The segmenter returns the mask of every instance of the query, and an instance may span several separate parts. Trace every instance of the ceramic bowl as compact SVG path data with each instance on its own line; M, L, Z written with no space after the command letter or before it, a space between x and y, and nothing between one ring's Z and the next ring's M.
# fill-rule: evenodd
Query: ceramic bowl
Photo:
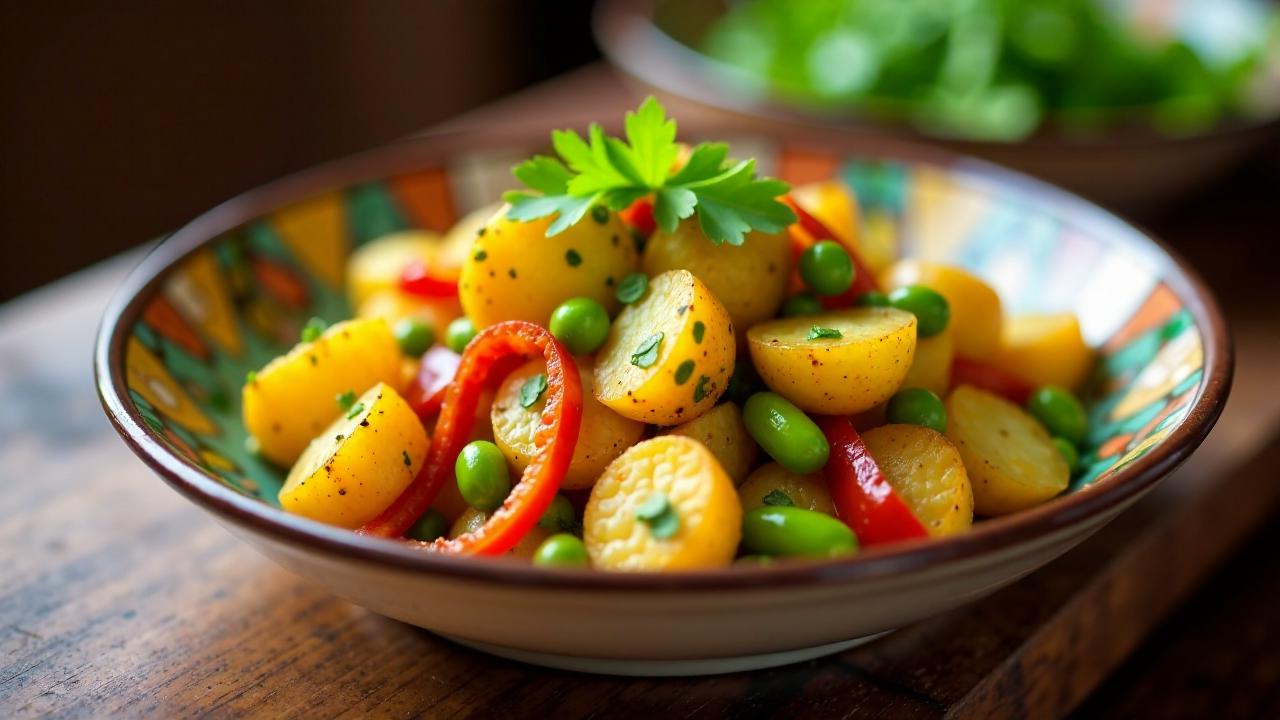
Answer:
M512 562L428 554L284 513L275 500L284 473L246 451L238 398L245 373L292 345L303 322L313 315L335 320L348 314L343 292L344 260L352 247L406 226L443 230L467 210L489 203L511 184L509 167L545 143L546 128L502 135L458 133L421 137L307 171L235 198L198 218L163 241L130 276L105 313L94 360L104 410L125 441L150 468L238 536L297 574L363 607L500 655L556 667L595 672L662 675L717 672L768 666L827 654L979 598L1025 575L1072 547L1140 498L1200 444L1224 406L1231 376L1231 348L1215 301L1192 271L1142 231L1063 191L993 166L937 151L828 134L776 135L730 126L681 129L684 137L712 136L730 141L737 155L759 157L763 172L800 182L836 177L858 191L866 230L900 241L905 252L965 265L994 283L1012 310L1075 310L1101 355L1095 393L1087 399L1093 422L1082 475L1062 497L1016 515L981 522L965 535L868 550L848 559L674 574L631 574L541 569Z
M710 24L726 9L726 0L603 0L596 7L595 32L599 46L610 61L644 90L659 94L678 117L682 107L693 106L716 115L754 117L795 127L833 126L877 138L924 140L961 153L981 157L1050 181L1125 212L1151 212L1219 178L1280 136L1280 113L1274 109L1255 118L1227 120L1211 131L1175 137L1135 128L1083 139L1043 130L1020 142L989 142L927 136L909 124L855 114L800 107L772 95L742 71L695 50ZM1212 32L1200 32L1206 13L1220 12L1226 4L1241 10L1252 0L1172 0L1145 19L1169 24L1173 33L1193 34L1206 43L1217 37ZM1273 86L1280 65L1270 71Z

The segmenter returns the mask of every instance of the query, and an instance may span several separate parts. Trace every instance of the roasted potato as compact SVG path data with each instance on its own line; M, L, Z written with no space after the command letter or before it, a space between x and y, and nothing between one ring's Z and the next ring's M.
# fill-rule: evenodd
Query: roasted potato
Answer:
M990 362L996 366L1034 386L1053 385L1075 390L1081 386L1092 368L1094 361L1094 351L1084 341L1077 317L1072 313L1014 315L1005 320L999 349Z
M430 267L441 247L441 237L433 232L418 230L408 230L380 237L356 248L350 255L347 262L347 291L352 307L358 307L367 299L376 293L397 289L404 269L410 262L419 261Z
M927 389L940 396L944 396L950 386L951 367L954 356L954 340L951 327L940 334L925 338L917 338L914 359L902 384L903 387L918 387Z
M444 339L449 323L462 315L460 302L453 298L443 298L427 300L407 294L397 289L388 289L374 292L365 298L356 308L356 318L383 318L393 329L397 321L407 317L415 318L431 326L435 332L437 338Z
M748 332L748 347L756 369L767 386L807 412L844 415L862 412L884 402L898 390L912 365L916 344L916 317L910 313L890 308L857 308L810 316L783 318L755 326ZM815 328L831 332L834 336L810 338Z
M611 463L591 491L583 519L583 539L594 568L619 571L667 571L726 567L734 558L741 535L742 509L732 481L706 446L690 438L667 434L634 445Z
M642 260L643 271L652 276L673 269L686 269L704 283L724 306L737 329L743 331L757 323L775 316L786 295L791 265L790 241L785 234L748 233L742 245L716 244L706 237L694 217L681 222L671 234L657 228L649 239Z
M947 301L950 308L950 327L954 340L956 354L973 359L986 359L992 356L999 346L1002 322L1002 306L999 296L988 284L965 270L943 264L913 259L903 259L891 266L881 277L881 284L889 290L910 285L923 285L942 295Z
M590 487L610 463L627 448L639 441L646 429L643 423L622 417L597 401L592 393L594 378L594 363L591 357L578 357L577 364L583 391L583 415L578 439L568 471L561 484L564 489L577 489ZM521 388L528 380L545 371L545 361L534 360L517 369L506 378L498 390L490 411L494 440L505 456L515 475L522 473L537 451L533 438L540 428L545 398L539 398L531 407L522 407L520 400Z
M725 389L734 364L734 328L726 310L703 283L686 270L672 270L652 278L642 299L624 308L612 324L608 338L596 357L594 392L599 401L626 418L659 425L673 425L694 419L712 408Z
M505 556L530 561L537 549L551 534L551 533L535 525L516 545L506 552ZM448 534L448 538L455 539L462 535L476 531L486 523L489 518L489 514L468 506L453 523Z
M794 506L823 513L834 516L835 512L825 479L820 472L804 475L796 474L776 463L769 463L752 472L738 489L744 512L765 505L764 498L774 491L784 494Z
M556 236L544 237L552 218L523 222L510 220L502 213L493 217L476 239L460 274L459 294L464 312L479 329L504 320L520 319L546 326L555 307L569 298L585 297L597 300L612 313L619 307L614 288L623 277L635 271L637 264L636 250L627 230L615 213L603 213L604 223L589 216Z
M759 448L747 431L740 408L731 401L717 406L696 419L671 428L666 434L681 435L697 440L706 446L717 458L725 470L736 483L740 483L747 475L758 456Z
M282 466L292 465L310 441L342 413L334 397L349 390L359 395L380 382L397 388L402 380L401 354L397 343L386 322L380 318L347 321L333 325L314 342L301 342L285 355L276 358L255 374L242 390L244 424L248 433L256 439L263 457Z
M423 463L430 442L416 414L392 387L380 382L360 396L355 405L326 428L310 442L290 471L279 495L281 506L287 511L340 527L358 528L385 510L413 480Z
M972 525L974 506L973 491L962 459L954 445L944 436L931 429L916 425L890 424L863 433L862 438L871 456L875 459L885 478L921 522L933 538L964 532Z
M1069 480L1068 465L1041 424L1014 404L992 393L962 385L954 390L946 400L948 419L947 436L955 445L962 459L973 487L974 509L977 514L988 516L1008 514L1049 500L1067 488Z

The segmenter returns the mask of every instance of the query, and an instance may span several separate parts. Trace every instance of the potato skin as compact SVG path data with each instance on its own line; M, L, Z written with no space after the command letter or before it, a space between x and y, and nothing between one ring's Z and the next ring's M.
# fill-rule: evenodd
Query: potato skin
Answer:
M712 408L725 389L734 364L734 327L726 310L703 283L686 270L672 270L651 278L645 296L639 301L625 307L612 324L608 338L597 355L594 390L597 399L620 415L637 421L661 425L675 425L698 417ZM640 367L632 363L632 355L658 333L662 333L655 362L650 367ZM692 369L681 372L682 366Z
M668 233L659 228L649 237L642 260L642 268L650 277L672 269L688 270L706 285L727 310L736 328L743 331L757 323L774 317L785 298L790 275L791 261L790 241L785 234L770 234L754 231L746 235L743 245L716 244L705 236L694 217L678 224L674 232Z
M950 306L950 328L954 338L956 354L973 359L987 359L995 353L999 345L1002 325L1002 306L999 296L989 285L969 272L953 266L916 259L905 259L897 262L881 275L881 284L888 290L915 284L926 286L943 295Z
M594 379L594 360L589 357L578 357L577 365L583 388L583 416L577 444L568 470L561 484L564 489L590 488L612 460L641 439L645 431L645 424L622 417L597 401L592 394ZM545 397L528 408L521 406L519 396L522 385L530 378L546 371L543 360L534 360L520 367L507 377L498 390L490 411L494 440L502 451L516 476L523 472L537 451L533 439L540 426Z
M1084 341L1077 317L1072 313L1028 314L1011 316L1005 320L999 349L991 360L992 364L1025 381L1032 386L1055 385L1073 390L1079 389L1092 369L1095 357L1094 352Z
M916 425L890 424L870 430L862 435L862 439L888 482L909 507L932 537L941 537L966 531L972 526L974 501L972 487L959 452L947 438L931 429Z
M378 318L346 321L331 326L317 341L300 343L288 353L272 360L242 390L244 423L247 431L258 440L263 457L281 466L291 466L313 438L342 413L334 397L349 390L359 394L381 382L397 388L402 380L401 352L386 322Z
M508 220L503 212L493 217L477 237L460 274L459 295L466 314L479 329L501 321L516 319L547 325L551 314L561 302L574 297L588 297L601 302L612 314L620 305L615 296L615 285L638 266L636 252L630 235L615 213L608 213L606 223L597 222L590 213L575 225L553 237L544 237L552 218L524 222Z
M913 361L916 344L916 317L910 313L890 308L856 308L813 316L785 318L757 325L748 332L748 345L754 366L767 386L805 411L823 414L849 414L860 413L888 400L901 386ZM840 338L809 340L805 338L813 326L838 329L844 335Z
M693 420L667 430L666 434L686 436L699 441L715 455L725 470L736 483L742 483L759 455L759 448L746 429L741 410L735 403L725 402Z
M963 461L973 487L975 513L990 516L1012 513L1049 500L1067 488L1069 481L1069 467L1040 423L1017 406L998 396L963 384L952 392L945 402L948 415L947 437L954 443Z
M685 436L665 435L636 444L612 462L592 489L583 517L583 538L593 567L604 570L627 571L667 571L723 567L732 563L741 535L742 509L732 481L706 446ZM679 529L669 538L654 538L648 525L636 517L636 508L655 492L662 492L679 518Z
M738 489L744 513L764 505L763 498L771 492L776 490L785 493L792 501L794 506L834 516L835 512L825 479L820 472L803 475L796 474L776 463L768 463L753 471Z
M287 511L340 527L358 528L385 510L412 481L421 467L429 444L427 434L413 410L390 386L380 383L371 388L359 398L357 407L363 407L363 411L351 417L341 416L313 439L291 470L279 494L280 505Z
M916 387L928 389L941 397L946 394L950 386L951 367L954 356L954 337L950 328L935 336L924 338L917 338L914 359L902 384L903 388Z

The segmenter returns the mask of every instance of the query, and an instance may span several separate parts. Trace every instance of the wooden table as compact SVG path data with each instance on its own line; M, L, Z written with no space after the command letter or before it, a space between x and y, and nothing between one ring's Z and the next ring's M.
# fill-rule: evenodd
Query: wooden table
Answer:
M547 671L483 656L326 595L255 554L150 474L117 439L98 407L90 376L90 347L105 300L140 254L129 253L0 307L0 667L0 716L246 716L752 716L983 717L1069 713L1274 512L1280 493L1274 469L1280 462L1280 396L1274 387L1280 360L1280 326L1268 291L1270 266L1250 254L1250 242L1273 237L1275 216L1262 168L1242 174L1214 194L1154 223L1199 264L1221 293L1236 334L1239 358L1235 391L1218 428L1195 458L1137 506L1061 560L987 599L832 658L769 671L697 679L630 680ZM1250 615L1209 617L1219 635L1196 638L1166 628L1155 637L1183 657L1226 663L1224 686L1164 686L1161 678L1189 678L1187 667L1167 668L1153 657L1086 705L1092 715L1118 704L1132 715L1279 713L1280 662L1275 642L1242 642L1239 634L1278 639L1275 608L1280 582L1251 584ZM612 113L630 99L603 70L592 68L462 120L490 123L510 112L546 112L548 98L590 98L599 112ZM1245 557L1266 563L1274 576L1274 556L1255 551ZM1225 709L1215 704L1225 686L1233 703Z

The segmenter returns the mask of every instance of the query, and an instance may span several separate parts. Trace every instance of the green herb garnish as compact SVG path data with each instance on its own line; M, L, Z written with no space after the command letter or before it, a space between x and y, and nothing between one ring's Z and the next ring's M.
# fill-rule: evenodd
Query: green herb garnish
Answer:
M841 339L843 336L841 331L834 328L820 327L815 325L811 327L806 337L806 340L825 339Z
M565 259L567 264L572 267L576 267L582 264L582 257L575 249L568 249L565 254Z
M327 329L328 325L323 319L316 317L312 317L306 323L301 331L300 336L302 342L313 342L319 338L323 332Z
M587 140L572 129L552 132L552 144L559 158L538 155L513 168L513 175L529 189L504 193L504 200L512 205L506 217L523 222L558 215L545 232L549 238L576 224L591 209L599 205L618 212L640 198L653 194L655 223L666 232L674 231L679 220L697 215L701 229L715 244L741 245L747 231L779 232L797 219L789 207L775 199L789 190L789 185L776 179L755 177L755 159L729 163L726 143L702 143L694 147L685 165L674 173L672 167L678 152L675 121L667 118L661 105L651 96L625 118L625 140L606 136L599 124L590 125Z
M519 393L519 399L520 405L524 408L529 408L536 404L548 387L547 377L544 373L540 373L526 380L521 386Z
M774 506L782 506L791 507L795 504L788 495L780 490L774 488L762 498L763 505Z
M257 371L251 370L246 373L245 384L251 384L255 382L257 378Z
M657 332L641 343L631 357L631 364L638 367L644 368L648 368L656 363L660 346L665 334L661 332Z
M658 539L664 539L672 537L679 529L680 524L679 517L666 495L659 491L655 491L644 500L636 507L635 514L637 519L649 526L651 534Z
M705 330L705 324L701 321L695 321L692 330L692 334L696 344L700 344L704 338Z
M357 397L353 390L350 389L335 396L335 401L342 411L347 411L355 404Z
M693 398L695 402L700 402L705 398L708 392L706 386L710 381L709 377L705 375L701 375L694 389Z
M674 378L677 385L683 385L691 376L695 368L695 361L691 360L686 360L678 366L674 374Z
M346 419L353 419L364 411L365 407L364 403L360 402L356 402L345 415Z
M643 296L647 289L648 283L648 277L643 273L630 273L619 283L615 294L618 300L624 304L630 304L636 302Z

